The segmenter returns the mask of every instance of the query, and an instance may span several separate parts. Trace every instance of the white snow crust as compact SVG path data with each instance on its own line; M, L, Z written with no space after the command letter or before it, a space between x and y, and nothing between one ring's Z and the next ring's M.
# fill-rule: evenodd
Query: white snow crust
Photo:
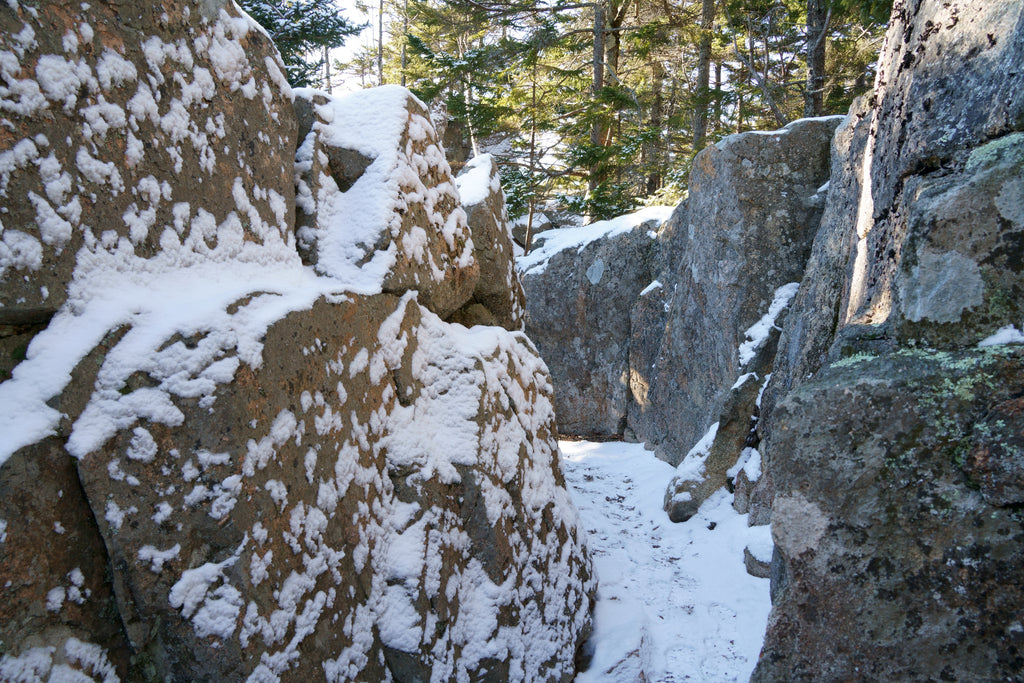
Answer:
M295 153L298 170L311 170L318 143L330 147L353 150L373 161L347 191L342 192L333 178L321 172L316 189L309 187L301 173L297 174L299 208L316 216L316 227L311 231L300 231L299 240L317 245L317 272L340 280L349 290L367 293L378 291L401 257L413 263L423 264L436 283L446 278L445 264L436 262L428 247L428 234L439 235L461 268L473 263L473 247L455 183L446 180L429 187L423 180L433 168L450 177L450 169L440 146L429 142L434 130L429 119L414 110L427 108L407 90L394 85L353 92L316 106L318 117L310 134ZM428 223L403 232L403 215L411 201L423 203ZM298 89L297 96L312 100L317 91ZM457 208L448 216L440 208L447 199Z
M639 680L666 682L687 680L724 682L748 680L762 646L770 605L767 579L754 578L745 572L743 552L746 546L759 557L771 553L770 526L747 527L747 516L736 513L731 506L732 495L722 489L707 500L695 516L683 523L673 525L662 508L663 493L676 471L638 444L617 443L565 442L560 443L563 468L587 534L599 585L593 634L587 648L594 654L590 669L576 677L577 683L616 683Z
M627 232L649 221L655 221L660 224L670 217L674 207L664 206L654 206L645 208L633 213L608 220L595 222L585 226L548 230L536 235L534 245L530 253L517 259L517 268L523 274L544 272L550 258L563 250L574 249L579 253L590 243L599 239Z
M706 461L709 455L717 433L719 422L714 422L697 443L690 450L676 468L675 479L682 481L695 481L702 478Z
M455 179L463 204L470 205L484 202L491 193L501 192L500 182L496 176L492 180L491 170L495 162L491 154L483 154L475 157L467 162L462 171Z
M1001 328L996 332L978 343L978 348L983 348L991 346L1010 344L1020 344L1024 343L1024 333L1013 325L1008 325Z
M740 367L745 366L753 359L757 351L767 339L771 330L775 329L775 322L781 312L787 308L799 288L799 283L794 282L782 286L776 289L768 311L760 320L745 331L746 341L740 345L738 353Z

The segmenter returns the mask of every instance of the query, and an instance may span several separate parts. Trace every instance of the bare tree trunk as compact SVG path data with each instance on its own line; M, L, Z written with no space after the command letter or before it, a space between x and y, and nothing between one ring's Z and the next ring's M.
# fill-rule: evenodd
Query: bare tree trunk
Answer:
M769 107L779 126L784 126L791 121L781 110L775 101L768 78L770 64L767 47L765 53L765 70L763 74L758 67L754 44L753 32L750 19L747 18L747 46L746 53L740 49L736 40L735 31L733 33L733 50L736 57L747 67L747 71L752 82L761 92L765 104ZM740 115L737 122L737 132L741 132L742 124L742 108L740 108ZM731 26L733 21L726 9L726 16Z
M656 138L644 146L644 161L651 165L652 170L648 174L646 182L646 195L650 196L657 192L662 186L662 176L658 164L662 163L661 146L661 139L663 120L663 103L662 82L664 78L664 68L659 59L654 59L651 64L652 70L652 104L649 125L652 130L656 131Z
M807 79L805 95L804 116L820 116L824 114L824 102L826 43L830 15L829 0L807 0Z
M406 38L409 34L409 0L406 0L406 6L402 9L401 16L401 87L406 87L406 67L410 64L406 53Z
M472 114L474 105L472 84L467 78L461 81L463 100L465 107L465 121L469 133L471 149L473 157L480 156L479 141ZM472 48L472 43L468 41L463 37L458 39L457 43L458 55L459 60L463 60L467 51Z
M323 88L328 94L332 93L331 75L329 57L329 51L326 45L323 49L323 62L324 66L323 73Z
M603 3L599 2L594 7L593 52L592 63L593 71L592 96L596 99L604 86L604 51L605 8ZM602 127L598 117L594 118L591 128L591 145L595 148L601 145ZM588 190L592 193L600 182L598 169L595 167L590 169L590 173L588 181Z
M742 92L737 92L737 119L734 133L738 133L743 132L744 104L743 96Z
M378 23L378 51L377 58L378 80L379 85L385 84L383 65L383 28L384 6L384 0L380 0L379 4Z
M722 62L717 60L715 67L715 89L716 95L714 99L714 106L713 110L715 123L714 128L716 130L720 129L722 116L722 98L720 94L722 86Z
M707 130L708 111L710 106L710 68L713 26L715 15L715 0L702 0L701 35L698 51L696 95L696 100L693 113L693 152L699 152L705 145Z
M531 92L531 130L529 160L530 186L530 194L528 220L524 241L524 252L529 255L532 245L532 233L536 202L536 194L533 190L534 171L536 160L537 102L537 62L539 58L535 52L533 62Z
M624 20L626 10L629 4L629 0L624 3L622 7L618 7L618 0L608 0L608 6L605 18L606 23L605 54L605 70L611 73L613 79L618 83L618 70L621 47L621 34L620 29Z

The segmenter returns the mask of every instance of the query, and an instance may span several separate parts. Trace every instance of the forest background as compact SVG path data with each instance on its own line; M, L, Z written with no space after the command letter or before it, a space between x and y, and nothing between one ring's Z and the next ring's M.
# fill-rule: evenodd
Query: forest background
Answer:
M558 209L596 219L620 215L642 205L677 203L684 197L692 159L704 147L731 133L779 128L800 117L846 113L853 99L872 88L876 62L893 0L536 0L353 0L354 9L371 19L368 26L355 23L331 0L240 0L239 4L269 31L283 55L292 84L331 91L340 79L363 88L394 82L410 89L447 123L453 166L482 150L497 156L511 219L524 217L531 226L536 212ZM374 38L338 60L332 50L363 30Z

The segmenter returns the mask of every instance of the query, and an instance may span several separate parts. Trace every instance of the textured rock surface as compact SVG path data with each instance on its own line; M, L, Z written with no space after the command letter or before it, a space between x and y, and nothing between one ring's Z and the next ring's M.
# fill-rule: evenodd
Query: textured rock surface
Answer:
M322 100L323 94L301 88L297 94L302 109L312 109L310 131L300 143L296 156L298 175L297 202L302 215L297 235L305 263L313 263L318 273L352 284L365 280L369 272L380 278L382 290L398 294L416 289L423 304L445 318L468 301L478 282L480 267L473 254L471 235L448 162L434 134L426 107L405 89L394 86L351 93L347 98ZM344 232L333 228L340 220L347 223ZM344 120L345 126L331 125Z
M558 486L548 379L541 362L523 337L456 330L409 299L379 295L332 303L320 299L310 310L291 313L267 329L263 362L259 368L240 367L232 382L215 391L212 411L187 400L178 402L185 418L179 427L140 422L80 458L79 471L116 570L120 614L135 650L152 659L154 668L188 680L234 680L252 676L339 676L344 680L382 680L386 670L409 677L450 679L499 666L513 679L518 668L562 681L569 676L585 612L587 571L568 494ZM544 610L535 606L536 586L549 586Z
M706 449L691 450L680 464L666 491L664 507L672 522L682 522L692 517L712 494L723 487L732 487L738 476L743 474L745 485L749 486L758 480L760 455L751 452L759 443L755 427L760 416L759 401L768 377L778 340L778 331L773 329L769 338L745 368L747 372L729 389L717 420L712 441ZM741 491L735 497L739 508L750 507ZM753 456L756 462L748 469L747 462ZM738 463L744 454L747 460Z
M240 239L258 244L287 240L292 211L291 170L263 151L267 145L285 148L294 145L290 95L272 45L253 21L239 15L230 2L195 3L173 0L159 5L90 3L88 9L70 12L60 3L21 4L5 10L0 20L3 90L0 101L7 124L0 138L4 162L0 163L0 197L5 207L0 245L0 325L40 311L55 312L66 299L79 250L130 250L143 259L168 251L164 240L175 239L196 251L217 246L216 227L237 210L236 197L246 197L253 215L235 214ZM174 177L194 179L188 188L167 182Z
M764 395L764 413L767 418L776 396L783 395L807 376L818 370L825 361L837 330L843 321L839 310L856 242L857 207L861 194L862 166L871 120L869 101L865 96L855 102L848 117L838 128L831 144L831 172L824 211L800 287L787 312L787 321L781 332L778 352L773 364L772 380Z
M654 366L647 371L647 402L658 408L637 413L630 425L638 438L656 445L659 456L676 465L718 415L728 389L742 372L737 350L746 340L745 333L768 309L776 289L801 278L821 212L816 193L828 177L829 161L828 144L840 118L800 120L774 133L747 133L728 137L696 157L686 211L675 215L664 282L667 311L665 329L652 332L662 340Z
M108 669L123 674L128 670L131 652L121 624L108 574L109 564L104 543L83 491L73 460L67 456L60 439L51 437L14 455L0 469L0 575L4 583L0 605L0 639L4 647L0 662L0 680L26 680L15 677L17 669L8 662L6 655L32 649L47 664L40 666L40 674L48 670L54 654L70 669L81 670L100 681Z
M483 155L468 162L456 180L472 236L474 256L479 264L480 274L470 304L482 306L488 315L479 314L487 324L497 324L510 330L523 330L525 322L525 299L522 284L514 264L513 247L497 165L489 155ZM472 311L462 311L453 321L471 323L475 321Z
M902 342L919 341L946 348L981 339L1004 324L1018 324L1021 317L1016 289L994 275L997 270L1019 270L1020 198L1019 176L1001 169L1019 153L1019 136L1011 135L1024 129L1024 74L1017 67L1024 56L1020 39L1022 8L1015 3L918 2L899 3L886 42L864 168L871 185L859 205L858 242L850 286L843 308L846 322L879 323L891 317ZM959 284L951 289L945 284L951 277ZM964 201L963 192L972 192L971 201Z
M528 267L522 276L528 304L526 328L551 370L555 386L556 412L560 434L599 437L621 436L625 428L629 399L629 348L631 333L630 311L639 294L653 281L657 246L652 232L661 224L656 219L634 221L637 225L625 231L620 230L579 247L574 244L545 258L542 266ZM547 240L564 233L558 229L538 235L538 254ZM593 230L600 231L602 224L595 224ZM588 228L571 228L580 232Z
M771 520L779 567L773 581L774 602L767 637L753 680L969 680L982 674L988 680L1015 680L1024 664L1019 618L1024 596L1017 578L1024 563L1024 523L1017 495L992 497L988 492L1020 481L1024 460L1019 443L1024 424L1018 411L1007 408L1024 384L1022 350L996 346L994 351L941 352L901 351L877 357L850 357L793 391L777 408L772 445L776 493ZM1000 466L980 471L975 464L999 458ZM996 458L975 455L1001 450ZM1002 423L998 431L989 429L994 420Z
M1022 391L1020 319L1021 159L1024 106L1018 66L1024 58L1024 9L1020 4L916 1L896 2L873 100L859 104L838 136L825 215L808 271L785 327L761 424L766 475L754 498L773 501L770 514L776 550L772 565L773 612L755 680L921 679L1017 678L1022 664L1020 615L1024 601L1015 578L1024 564L1024 520L1020 514L1022 453L1019 397Z
M389 88L340 101L305 92L296 113L271 42L230 4L171 2L149 11L99 5L71 13L58 3L13 6L0 13L5 112L13 121L2 137L4 207L0 388L0 574L0 680L342 680L571 680L576 651L589 630L589 608L595 587L573 507L558 468L551 377L524 333L480 325L470 329L441 320L472 298L480 269L451 174L420 104L404 90ZM46 213L33 194L52 204L63 223L44 224ZM296 183L307 211L295 239Z
M654 272L659 279L640 292L630 312L629 371L630 402L625 433L633 440L643 440L653 444L662 442L665 438L663 421L656 419L661 406L651 402L651 386L665 334L669 331L668 322L669 304L675 291L675 281L667 267L672 246L676 244L676 236L685 218L687 204L685 200L676 206L659 231L659 248L656 254Z

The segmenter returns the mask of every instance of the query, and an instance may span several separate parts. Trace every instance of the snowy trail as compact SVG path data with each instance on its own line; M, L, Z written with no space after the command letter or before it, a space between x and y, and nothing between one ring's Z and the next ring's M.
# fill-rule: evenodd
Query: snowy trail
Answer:
M590 642L594 656L589 670L577 677L577 683L621 683L638 680L641 672L650 683L747 681L758 658L770 608L768 580L749 576L744 569L743 550L748 544L759 557L771 551L769 527L747 527L746 517L732 510L732 494L720 490L687 523L673 524L662 509L663 494L675 470L638 444L562 441L560 445L564 472L585 527L599 583L594 632Z

